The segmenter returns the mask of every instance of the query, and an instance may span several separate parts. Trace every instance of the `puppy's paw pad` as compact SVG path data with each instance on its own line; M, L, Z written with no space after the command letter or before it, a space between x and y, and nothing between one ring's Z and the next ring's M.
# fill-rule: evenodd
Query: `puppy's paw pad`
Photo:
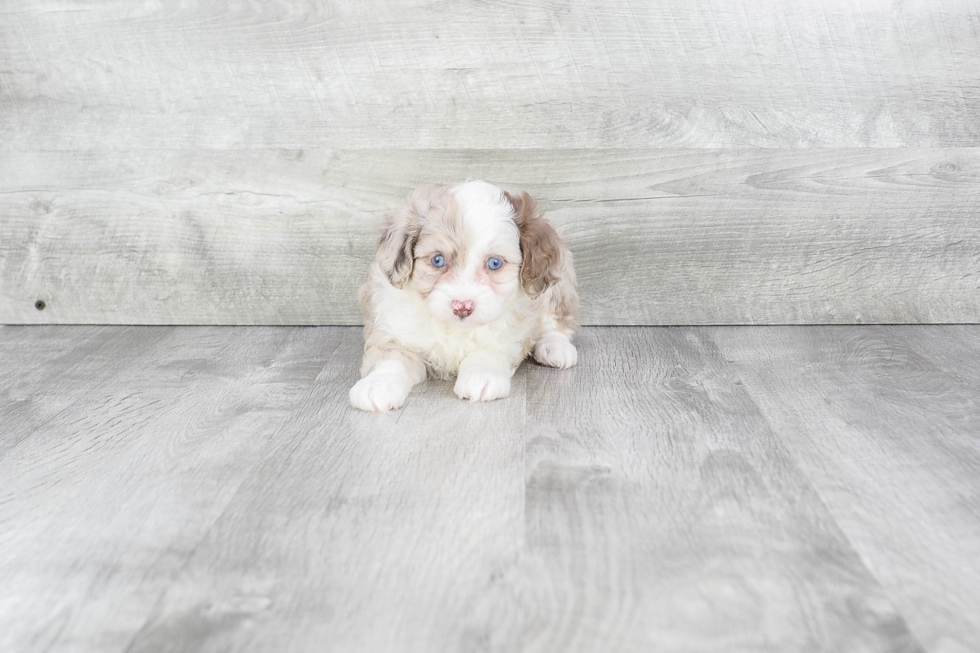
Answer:
M565 338L559 339L546 338L538 342L535 347L533 355L535 360L540 364L561 369L572 367L577 363L577 351L574 345Z
M350 390L349 399L352 406L363 411L376 412L383 412L399 408L403 405L410 389L403 379L397 377L370 375L361 379Z
M473 401L489 401L508 396L510 389L510 377L502 374L490 372L472 372L463 374L458 377L453 391L462 399Z

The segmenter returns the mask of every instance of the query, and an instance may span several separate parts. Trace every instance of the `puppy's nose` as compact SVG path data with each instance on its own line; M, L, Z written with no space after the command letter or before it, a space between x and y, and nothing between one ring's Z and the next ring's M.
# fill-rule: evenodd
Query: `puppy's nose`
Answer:
M451 307L455 315L461 319L468 317L474 311L474 302L471 300L453 300L451 303Z

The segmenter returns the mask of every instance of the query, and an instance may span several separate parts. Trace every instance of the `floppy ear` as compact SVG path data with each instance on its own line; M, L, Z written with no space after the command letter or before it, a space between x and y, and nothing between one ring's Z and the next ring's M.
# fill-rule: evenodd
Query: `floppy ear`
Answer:
M532 299L537 297L560 280L563 244L561 238L539 209L536 200L524 191L518 196L504 193L515 209L515 218L520 234L520 247L523 259L520 276L523 288Z
M385 216L385 228L378 242L377 259L380 268L395 287L402 288L412 274L414 263L414 248L419 236L423 216L428 207L428 189L420 187L411 193L408 197L406 206Z

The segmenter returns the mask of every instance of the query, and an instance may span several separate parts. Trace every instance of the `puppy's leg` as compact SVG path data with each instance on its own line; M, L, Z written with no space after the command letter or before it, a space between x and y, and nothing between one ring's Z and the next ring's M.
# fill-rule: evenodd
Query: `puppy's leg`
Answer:
M453 390L460 398L472 401L488 401L508 396L510 389L510 381L517 367L513 362L513 356L506 353L488 350L481 350L472 353L464 358L460 365L458 377Z
M413 386L425 379L426 371L424 363L414 354L389 346L385 347L366 347L362 367L362 377L350 390L349 399L352 406L365 411L383 412L401 407Z
M552 330L543 334L534 346L533 358L540 364L561 369L572 367L577 363L577 350L566 334L558 330Z
M561 281L548 290L545 300L546 309L541 318L540 327L540 335L533 349L533 357L540 364L561 369L572 367L577 363L577 350L570 340L578 326L579 299L576 287L576 278L572 266L570 253L566 252Z

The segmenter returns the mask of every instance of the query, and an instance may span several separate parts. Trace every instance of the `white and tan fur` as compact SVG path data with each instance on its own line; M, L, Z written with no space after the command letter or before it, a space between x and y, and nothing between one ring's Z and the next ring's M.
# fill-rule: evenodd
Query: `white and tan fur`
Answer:
M365 345L360 379L349 392L352 406L366 411L385 411L402 407L412 387L430 375L441 380L457 376L454 391L461 398L476 401L494 400L509 395L511 377L530 352L540 364L564 369L577 363L577 352L571 340L577 327L578 298L571 252L526 192L515 196L480 180L443 188L420 187L409 195L406 206L388 216L378 245L377 260L359 294L365 310ZM503 263L496 271L487 264L492 257Z

